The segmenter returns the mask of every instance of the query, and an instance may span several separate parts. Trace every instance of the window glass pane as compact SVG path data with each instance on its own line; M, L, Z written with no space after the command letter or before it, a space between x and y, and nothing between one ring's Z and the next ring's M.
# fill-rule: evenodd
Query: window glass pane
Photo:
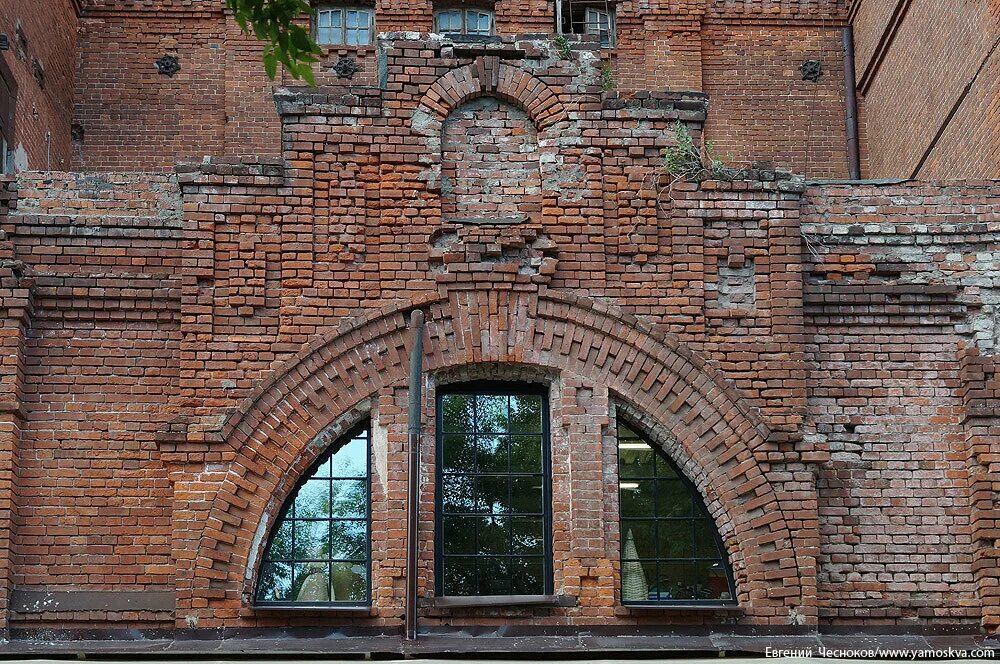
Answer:
M268 563L262 565L260 578L258 584L258 599L262 601L280 602L291 600L292 580L291 564L285 563Z
M294 573L293 590L294 601L308 603L331 602L329 578L329 563L323 562L309 562L307 563L294 563L293 568Z
M367 555L366 549L367 541L367 522L362 520L333 520L331 524L331 558L335 560L347 560L356 561L366 559Z
M692 484L682 477L663 450L638 437L634 430L619 422L619 468L622 601L626 603L713 602L732 601L734 594L727 562L717 544L715 524L707 515L700 496Z
M503 395L485 395L477 397L476 406L476 416L477 432L508 432L508 398Z
M544 570L543 559L539 557L522 558L524 557L510 559L512 585L511 594L520 594L531 595L544 594L545 590Z
M300 489L294 500L294 518L318 518L329 515L330 507L330 481L322 479L309 479Z
M635 441L628 441L619 444L620 478L654 478L655 471L653 450L646 444Z
M478 533L478 553L487 555L510 554L510 526L509 519L505 517L489 517L484 519L484 522Z
M341 9L329 9L317 11L317 26L316 35L318 44L334 45L343 43L342 35L343 25L343 14Z
M465 433L474 431L474 413L475 397L470 395L451 394L443 397L443 431Z
M510 440L510 469L512 473L524 473L537 472L542 463L542 438L539 434L532 436L512 436Z
M462 476L447 476L442 479L441 495L443 511L447 513L471 513L476 511L475 486L475 478Z
M444 434L442 469L446 473L467 472L473 472L475 468L476 453L475 448L475 437L471 435Z
M652 520L638 521L627 521L623 520L621 526L623 541L623 559L649 559L656 558L656 522Z
M326 520L307 521L295 520L293 524L295 545L293 551L293 559L298 560L329 559L330 551L330 522Z
M477 454L476 459L479 473L508 473L508 436L490 435L478 435L476 439L476 448Z
M476 594L477 584L477 558L459 558L445 557L442 567L443 577L442 581L443 595L471 596Z
M440 395L439 450L439 492L441 504L437 524L438 555L442 557L438 591L443 595L509 594L516 585L517 592L544 593L547 585L549 516L547 507L548 483L544 462L547 446L543 429L544 398L537 394L507 394L486 392L479 394L444 394Z
M511 580L511 566L508 558L480 558L478 581L478 595L501 595L510 594Z
M492 14L477 10L466 10L466 32L470 34L483 35L487 35L491 34Z
M462 32L462 14L460 10L446 10L444 11L439 11L436 16L438 32Z
M521 518L518 517L511 519L511 554L541 555L544 553L544 521L540 519Z
M543 514L543 496L544 484L542 476L533 476L531 477L516 477L511 479L512 491L512 508L515 513L522 514Z
M477 502L476 511L485 514L504 514L510 512L510 489L507 477L480 476L477 483Z
M269 560L289 560L293 558L292 552L293 542L292 537L293 521L283 521L273 533L266 558Z
M330 565L332 600L340 602L361 602L366 601L368 592L368 569L366 564L343 562L335 562Z
M541 434L541 412L542 398L537 395L512 395L509 402L510 416L510 431L514 433Z
M367 476L367 439L358 437L352 440L334 454L331 460L331 472L333 477L344 478L363 478Z
M657 499L656 512L659 517L688 517L693 516L692 509L692 496L686 484L680 479L657 480Z
M367 506L367 482L350 480L334 480L332 484L333 496L333 505L331 516L339 518L365 518Z
M368 477L369 434L367 428L356 436L338 442L322 457L286 503L281 521L275 524L266 548L255 600L259 603L326 603L342 601L366 602L368 598L368 583L370 524L368 518L369 486ZM355 477L359 479L336 479L339 477Z
M636 480L634 481L620 481L620 510L623 518L651 517L655 516L655 505L654 494L655 480Z
M444 553L449 555L458 554L477 554L476 534L482 527L483 521L488 521L489 517L478 517L446 516L442 518L443 528Z

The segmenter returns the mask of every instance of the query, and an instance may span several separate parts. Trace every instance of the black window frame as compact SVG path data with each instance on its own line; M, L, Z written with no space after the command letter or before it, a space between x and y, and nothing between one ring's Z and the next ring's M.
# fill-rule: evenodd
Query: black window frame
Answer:
M705 504L700 491L665 450L648 436L642 428L629 419L620 415L616 419L615 439L616 465L618 480L619 510L618 518L619 530L619 559L623 570L625 560L624 556L625 538L622 526L624 521L649 521L690 520L694 529L694 524L700 519L709 521L716 546L720 554L720 560L725 571L729 589L730 599L701 599L693 598L663 599L639 601L624 599L624 573L620 574L619 589L623 606L648 607L692 606L719 607L732 607L738 605L735 580L727 549L716 524ZM621 431L622 424L635 434L637 439L650 447L654 455L667 463L670 468L678 477L692 499L694 511L700 510L706 517L697 517L694 512L691 517L623 517L621 510L621 463L619 446L622 440ZM715 559L706 557L677 558L659 555L659 537L655 536L654 540L657 556L653 558L639 556L636 560L641 561L648 560L655 561L658 569L660 561L694 562ZM629 477L624 480L661 479L655 476L651 478L641 477Z
M262 551L253 591L253 607L260 609L299 609L318 608L369 609L372 605L372 571L373 567L372 550L372 431L370 420L366 420L341 433L336 439L301 475L292 491L288 493L285 502L269 530L266 544ZM364 519L366 524L365 551L367 570L366 578L365 601L350 601L300 602L292 600L274 601L263 601L259 599L261 575L265 565L269 562L268 555L276 532L286 520L300 489L310 480L317 470L341 449L359 436L362 432L366 433L366 506ZM291 565L310 561L290 559ZM292 548L294 552L294 526L292 532ZM356 482L357 478L342 478ZM331 476L330 481L339 479Z
M435 597L491 597L491 595L444 595L444 540L443 523L445 515L443 509L443 455L444 451L443 406L444 397L455 394L480 396L519 395L536 395L541 397L543 505L543 595L552 595L554 591L553 556L553 541L551 443L549 389L547 385L529 382L501 381L472 381L438 387L435 397L435 439L435 532L434 536L435 552ZM513 597L517 595L492 595L499 597ZM461 558L463 554L449 554ZM507 478L512 476L508 468Z

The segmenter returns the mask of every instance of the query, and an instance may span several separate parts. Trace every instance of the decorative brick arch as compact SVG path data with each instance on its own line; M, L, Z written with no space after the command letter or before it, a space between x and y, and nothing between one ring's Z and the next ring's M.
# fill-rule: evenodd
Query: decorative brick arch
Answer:
M634 317L586 299L565 295L453 290L450 294L349 322L305 348L227 420L220 433L233 460L214 497L205 526L195 542L199 562L190 581L192 595L214 598L208 607L237 612L256 574L255 563L263 543L261 522L273 518L299 475L324 448L331 434L386 388L406 385L411 334L406 325L407 311L420 307L428 314L425 367L428 372L486 363L532 366L555 372L568 371L607 386L611 394L676 439L670 453L703 493L735 563L739 601L753 622L787 623L791 610L809 601L801 579L813 574L811 554L799 552L779 495L783 492L767 474L768 432L755 412L721 376L677 340Z
M498 56L481 56L473 63L450 71L435 81L421 99L415 114L426 113L441 122L456 108L469 101L482 96L494 96L515 105L526 112L539 129L543 131L568 118L566 111L555 92L539 79L524 70L502 62ZM425 133L425 129L419 128L420 133Z

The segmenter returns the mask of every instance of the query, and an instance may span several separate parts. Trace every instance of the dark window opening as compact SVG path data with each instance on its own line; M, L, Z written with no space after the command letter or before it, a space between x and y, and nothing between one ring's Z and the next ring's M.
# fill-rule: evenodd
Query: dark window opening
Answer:
M562 9L562 21L561 32L567 34L583 34L599 36L601 46L606 48L615 46L617 42L616 35L615 12L614 4L606 2L571 2L563 2Z
M341 438L306 472L284 506L271 532L258 581L256 600L257 605L286 606L364 606L370 602L370 520L370 431L367 425Z
M618 420L618 445L622 562L622 600L624 604L649 605L678 603L735 604L734 581L719 534L696 488L680 471L676 465L658 446L652 445L627 424Z
M484 36L494 35L495 29L495 19L493 10L482 8L471 8L449 7L436 10L434 14L434 24L435 32L446 34L458 34Z
M494 384L459 387L440 392L437 401L438 462L436 536L437 596L551 595L551 511L547 400L543 387L526 385Z
M0 61L0 175L13 173L14 122L15 116L16 87L13 83L13 78L7 70L2 61Z

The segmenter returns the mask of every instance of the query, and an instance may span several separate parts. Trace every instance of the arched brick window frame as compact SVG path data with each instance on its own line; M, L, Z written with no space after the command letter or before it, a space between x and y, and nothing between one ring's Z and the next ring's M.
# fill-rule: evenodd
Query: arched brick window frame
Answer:
M812 554L795 548L795 534L779 498L782 489L768 477L768 431L753 409L714 370L672 336L661 333L635 317L589 300L566 295L514 295L499 308L491 292L465 291L351 321L305 348L228 418L217 436L233 461L217 490L203 528L189 533L200 564L177 580L184 597L213 597L204 613L211 615L213 607L230 615L249 603L262 544L258 526L284 502L297 477L321 451L314 441L323 431L352 411L356 413L386 388L406 386L409 331L406 327L407 310L420 305L428 316L425 368L429 372L482 363L529 365L555 372L567 370L607 385L617 401L626 403L677 439L673 456L704 495L734 562L739 602L750 622L786 624L796 608L811 601L809 579L815 572ZM179 601L179 616L193 608ZM491 310L490 322L480 317Z
M500 56L481 56L473 63L450 71L434 82L422 97L411 117L410 126L412 131L423 138L425 149L417 160L426 170L424 177L431 191L440 191L442 154L442 125L450 114L465 103L483 97L493 97L510 104L526 113L538 131L538 141L543 153L554 149L557 136L565 143L573 138L575 132L564 104L557 94L545 83L524 70L501 61Z

